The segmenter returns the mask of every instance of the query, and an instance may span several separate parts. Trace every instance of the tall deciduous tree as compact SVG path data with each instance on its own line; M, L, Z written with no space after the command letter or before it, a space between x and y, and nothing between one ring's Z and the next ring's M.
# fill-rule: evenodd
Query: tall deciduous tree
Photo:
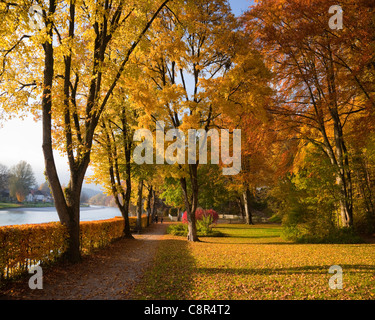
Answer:
M35 79L32 78L33 72L26 72L28 82L22 79L26 76L21 73L21 80L14 76L13 82L18 83L19 89L5 90L4 97L12 98L17 97L21 102L25 101L25 89L30 87L40 91L43 131L43 151L47 175L55 201L55 205L61 222L69 228L69 244L66 255L71 262L80 261L79 239L80 199L82 185L90 159L94 133L104 110L124 72L125 67L131 55L162 9L169 0L157 2L144 0L127 1L119 0L112 1L108 0L91 1L71 0L59 2L53 0L37 2L41 8L43 19L39 30L31 30L28 23L19 23L21 17L27 15L30 6L20 2L5 4L6 14L18 16L15 22L11 22L9 39L15 32L19 35L18 40L8 44L9 49L3 53L3 77L13 77L8 67L11 55L17 59L15 65L27 65L22 55L26 46L24 40L30 38L29 33L34 32L33 41L34 47L26 48L31 51L27 56L36 56L41 60L36 60L28 69L36 72ZM53 147L58 147L68 158L70 173L70 180L66 189L61 186L54 159Z
M360 63L361 70L354 71L357 58L352 58L354 53L346 38L351 35L347 32L340 34L340 30L331 30L328 25L329 15L329 7L335 3L331 1L288 1L266 0L258 3L245 17L248 30L253 32L274 74L274 85L277 90L277 100L270 106L269 111L277 116L281 127L286 127L294 132L294 137L315 144L328 157L334 170L336 182L340 189L339 200L342 226L349 227L353 225L353 187L351 166L347 136L351 121L359 114L367 112L365 107L372 104L371 91L368 86L368 68L372 68L368 61ZM351 5L354 1L344 1L344 12L349 11L351 16L356 16Z
M233 39L236 23L228 5L225 1L202 1L186 1L183 6L168 7L165 17L158 25L150 41L148 57L143 60L143 72L147 74L142 83L139 77L136 83L138 91L133 90L132 98L146 109L146 114L154 121L163 121L165 125L165 130L175 129L175 139L179 133L187 136L188 129L201 129L207 132L211 128L215 126L215 119L220 117L221 112L213 100L212 92L209 88L215 78L222 77L232 64L230 60L232 45L227 46ZM167 170L179 180L188 217L188 240L197 241L195 217L195 211L198 205L198 195L199 191L198 174L199 161L187 164L187 159L185 164L179 164Z
M102 117L101 124L95 139L96 143L94 147L91 165L95 174L88 179L102 185L107 191L107 193L112 195L124 219L124 225L123 236L127 238L132 238L129 222L129 210L130 206L132 174L131 169L132 135L131 123L129 123L129 109L125 104L114 108L110 108Z

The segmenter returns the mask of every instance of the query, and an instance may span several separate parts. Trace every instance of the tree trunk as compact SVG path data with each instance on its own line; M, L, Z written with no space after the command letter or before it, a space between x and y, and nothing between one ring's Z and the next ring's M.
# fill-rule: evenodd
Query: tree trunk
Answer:
M122 124L122 131L123 145L125 156L126 163L125 164L125 174L126 172L125 186L126 190L125 191L124 204L125 210L123 215L125 220L124 229L123 233L125 238L133 238L130 228L129 213L131 193L131 158L132 140L128 131L127 126L126 115L123 111Z
M60 222L68 228L69 237L67 250L64 254L70 262L79 262L81 259L80 251L79 218L79 202L81 189L78 187L82 186L83 178L87 168L88 163L87 159L74 171L70 172L71 177L70 186L65 191L65 196L62 189L58 176L55 164L52 145L52 89L54 73L54 59L53 46L52 42L46 41L43 45L45 54L44 77L42 100L42 125L43 141L42 146L45 163L46 172L51 188ZM52 30L52 22L47 19L46 23L47 27L47 35L51 38L53 37ZM55 2L51 0L49 6L49 15L52 16L56 10L56 6Z
M333 56L330 45L328 45L329 61L327 68L327 83L329 103L329 110L332 118L334 133L334 142L336 157L337 168L336 173L336 181L340 188L340 205L341 221L342 227L353 227L353 201L352 197L353 193L349 163L349 158L343 134L343 126L341 122L338 108L336 84L336 79Z
M124 219L123 238L133 238L130 230L129 219L129 211L131 188L130 163L130 156L127 148L128 144L123 142L123 146L125 150L125 156L126 162L125 166L126 178L125 182L126 186L125 192L122 185L122 181L120 177L120 171L118 161L119 156L117 150L116 144L115 137L111 128L110 122L108 122L108 127L103 119L102 126L105 132L106 140L106 145L109 169L109 175L111 180L112 192L115 202L121 213ZM124 139L126 140L126 134ZM120 195L122 199L121 202Z
M152 190L152 196L151 213L151 221L154 221L154 219L156 212L156 195L155 190Z
M68 249L65 255L68 261L73 262L71 263L76 263L81 261L80 242L80 209L79 204L69 207L70 216L70 220L68 224L69 239L68 240Z
M126 180L126 188L124 202L124 206L125 210L123 215L124 219L125 220L123 233L125 238L133 238L132 233L131 235L129 216L130 199L131 195L131 181L130 174Z
M197 241L199 240L197 235L196 220L195 214L198 204L198 171L197 173L198 168L198 164L191 164L190 166L189 164L190 170L191 181L192 189L192 197L191 210L190 223L188 235L188 240L191 241Z
M196 220L195 213L198 203L198 189L197 170L198 164L189 164L190 177L191 181L192 187L191 203L190 203L187 189L186 178L180 178L180 184L182 188L184 196L185 205L187 214L188 224L188 230L187 241L199 241L197 234Z
M252 220L252 215L250 205L250 198L251 196L250 191L248 187L245 188L247 189L243 192L244 208L245 213L246 217L246 224L252 225L254 224Z
M340 208L341 226L345 228L348 227L352 227L353 225L353 213L352 200L350 195L352 191L351 190L351 182L348 183L348 182L344 180L340 172L337 176L336 181L340 188L340 198L339 202L340 204Z
M142 200L143 184L143 180L140 180L138 184L138 193L137 212L137 226L136 228L138 233L140 233L142 229Z
M147 200L147 226L151 225L150 224L151 210L151 203L153 192L153 188L154 187L150 186L148 195Z
M245 221L245 212L244 205L243 205L241 197L237 197L237 202L241 216L243 221Z
M335 111L330 113L333 113L334 135L335 149L337 162L336 179L337 184L340 188L340 205L341 223L342 227L353 227L353 204L352 193L353 195L351 176L349 165L349 158L345 143L344 142L341 122L339 118L338 113Z

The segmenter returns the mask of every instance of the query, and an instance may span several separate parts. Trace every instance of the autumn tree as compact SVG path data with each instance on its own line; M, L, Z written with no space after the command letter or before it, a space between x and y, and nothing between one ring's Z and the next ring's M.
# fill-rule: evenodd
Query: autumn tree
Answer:
M272 116L267 112L266 108L270 103L273 92L269 85L271 78L271 73L264 63L264 58L258 49L257 51L252 33L240 28L236 33L235 48L232 60L234 67L228 70L225 77L215 79L211 87L213 98L220 110L221 114L218 125L231 129L241 129L241 171L236 175L226 177L225 187L227 192L236 194L237 201L241 212L246 216L246 223L252 224L252 215L250 203L255 189L261 186L268 185L274 172L275 156L273 150L273 143L276 138L273 127Z
M278 89L276 98L270 106L269 111L277 116L281 127L294 130L294 138L303 140L301 146L305 143L311 143L317 146L329 160L335 173L336 182L339 187L339 198L341 222L342 227L349 227L353 225L353 184L348 142L347 137L351 121L361 113L365 113L372 100L369 89L364 80L368 71L354 72L351 66L353 53L347 41L341 42L349 33L340 34L340 30L331 30L328 25L329 15L329 7L335 3L328 1L294 1L284 2L271 0L259 2L245 17L247 28L255 33L260 48L267 58L267 62L274 74L274 86ZM347 6L343 9L350 11L351 15L355 15L350 1L344 2Z
M188 129L201 129L207 132L211 128L215 127L215 119L220 117L220 111L212 100L212 91L208 89L214 79L223 76L225 72L231 65L230 59L232 47L227 45L233 40L235 25L235 20L226 2L222 1L213 2L204 0L200 1L188 1L182 6L168 6L163 19L156 27L148 47L149 52L146 59L140 61L147 80L142 82L140 78L137 83L137 91L133 90L132 99L145 108L146 116L153 121L162 121L164 125L163 132L171 129L175 130L174 143L179 132L187 136ZM198 196L199 192L198 173L199 161L192 163L178 164L168 169L169 174L179 179L180 186L183 192L185 207L188 213L189 229L188 239L192 241L198 240L194 213L198 205ZM158 150L164 153L172 143L168 143L165 150Z
M79 203L82 185L90 159L93 137L100 118L107 105L131 55L161 10L169 0L158 3L151 1L113 1L107 0L90 2L73 0L60 2L50 1L37 2L41 9L42 21L33 30L25 19L32 3L26 5L20 2L2 4L2 12L10 23L5 33L5 49L2 53L2 80L6 82L7 86L2 93L6 108L15 111L11 104L13 100L17 106L26 104L32 92L37 92L37 101L41 101L41 109L43 129L43 149L46 171L60 220L69 229L69 246L66 255L71 262L80 261L79 240ZM68 158L70 173L70 181L65 190L61 185L55 164L53 152L54 147L60 149ZM15 76L9 63L10 59L16 59L19 70ZM25 72L21 71L21 66L25 68Z
M132 184L131 158L133 145L134 110L132 110L123 95L118 95L119 98L112 101L111 107L102 115L101 122L97 131L91 165L95 173L88 179L101 185L107 190L107 194L113 195L116 204L120 211L124 219L124 228L123 235L127 238L132 238L129 221L129 210L131 198Z

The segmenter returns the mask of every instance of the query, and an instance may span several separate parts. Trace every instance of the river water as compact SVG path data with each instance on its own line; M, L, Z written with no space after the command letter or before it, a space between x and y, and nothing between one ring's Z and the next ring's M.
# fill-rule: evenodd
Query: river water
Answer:
M0 226L12 225L29 224L33 224L50 222L59 221L58 215L56 209L53 207L44 207L42 208L12 208L4 210L0 210ZM117 216L121 216L121 213L118 208L108 207L91 206L89 207L81 207L80 214L80 221L84 221L101 220L113 218Z

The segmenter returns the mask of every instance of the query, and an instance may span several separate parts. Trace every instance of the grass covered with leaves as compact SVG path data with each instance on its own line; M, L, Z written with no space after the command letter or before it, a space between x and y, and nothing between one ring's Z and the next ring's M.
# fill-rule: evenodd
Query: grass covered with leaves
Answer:
M201 242L190 243L181 237L167 234L161 242L153 268L148 271L134 292L133 299L309 299L375 299L375 244L296 244L283 240L280 236L282 231L281 227L273 225L251 225L219 224L214 228L222 233L225 237L200 237ZM329 279L334 275L327 272L331 265L340 265L343 271L343 289L329 289Z

